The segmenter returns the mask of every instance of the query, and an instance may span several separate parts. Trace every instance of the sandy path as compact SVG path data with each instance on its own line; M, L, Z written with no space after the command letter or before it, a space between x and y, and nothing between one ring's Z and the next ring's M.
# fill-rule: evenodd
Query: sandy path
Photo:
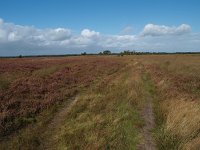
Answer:
M78 98L78 96L77 96L70 98L64 105L57 113L52 120L47 126L46 132L42 134L44 134L44 139L42 144L41 149L45 149L52 150L57 149L56 146L57 142L58 142L56 138L56 133L59 132L60 128L64 123L64 122L66 119L67 115L70 111L73 105L77 102Z
M144 143L140 144L138 147L139 150L156 150L156 146L155 141L152 134L152 130L155 126L155 118L153 110L152 98L150 94L151 93L147 93L146 103L144 108L142 114L145 124L143 128Z
M145 150L155 150L156 148L155 142L151 132L152 130L155 126L155 119L153 109L152 102L152 98L150 98L152 97L148 98L148 101L144 109L143 116L145 122L145 126L144 126L143 130L145 141L144 146Z
M153 110L153 104L152 100L153 101L151 96L149 92L148 91L146 98L147 96L146 101L146 103L144 108L142 114L145 124L143 128L144 142L138 146L138 150L156 150L156 146L155 141L152 134L152 130L155 126L155 118Z

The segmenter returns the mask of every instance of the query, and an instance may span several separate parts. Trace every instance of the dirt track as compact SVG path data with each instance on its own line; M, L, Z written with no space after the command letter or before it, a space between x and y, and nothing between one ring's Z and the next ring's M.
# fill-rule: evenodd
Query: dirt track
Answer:
M64 105L62 109L60 110L59 111L54 117L47 127L46 132L45 134L44 132L44 139L42 144L41 149L56 149L55 144L56 146L57 141L56 137L56 133L59 131L61 126L63 125L66 118L66 117L70 111L71 107L77 102L78 98L78 96L73 96L75 97L70 98Z
M154 127L155 125L155 119L153 111L152 100L152 99L153 98L149 97L146 105L144 109L143 116L145 123L145 125L143 129L145 141L144 146L145 150L155 150L156 148L155 142L153 137L151 131Z

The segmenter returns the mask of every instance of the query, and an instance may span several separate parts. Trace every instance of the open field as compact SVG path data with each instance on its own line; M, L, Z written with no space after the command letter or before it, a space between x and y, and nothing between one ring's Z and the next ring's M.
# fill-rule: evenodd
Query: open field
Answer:
M123 57L115 56L86 56L47 58L30 58L0 59L0 149L73 149L117 149L121 150L128 149L148 149L175 150L179 149L192 150L198 150L200 147L200 105L199 101L200 91L200 55L132 55Z

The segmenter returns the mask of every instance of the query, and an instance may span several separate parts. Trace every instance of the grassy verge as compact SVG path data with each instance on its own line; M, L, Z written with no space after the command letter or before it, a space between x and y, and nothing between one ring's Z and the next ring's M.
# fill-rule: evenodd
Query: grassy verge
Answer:
M140 132L143 125L143 121L140 116L140 109L142 108L143 102L141 97L142 93L142 83L140 77L135 70L134 72L132 67L127 67L116 76L105 81L99 85L94 86L90 88L90 90L84 93L80 96L78 101L72 108L65 122L65 125L61 128L60 132L57 136L58 144L60 149L136 149L137 145L142 138Z
M54 73L60 70L65 67L67 67L66 63L65 65L55 65L47 68L43 68L35 71L31 74L34 76L39 77L45 77Z
M153 98L154 109L156 122L156 126L153 132L153 134L155 138L157 144L157 148L161 150L174 150L178 149L179 145L180 142L178 137L165 130L164 126L166 122L166 118L162 105L162 103L160 95L158 92L158 91L155 86L155 85L152 80L150 74L147 73L143 75L143 80L145 84L144 85L144 89L150 93Z
M8 88L10 83L5 77L1 75L0 78L0 90L3 90Z
M181 89L177 90L173 90L173 86L174 80L167 80L163 77L161 81L157 82L158 77L154 76L154 79L156 83L157 88L152 84L156 90L156 96L154 104L155 106L155 110L157 126L154 133L156 138L157 142L158 149L163 150L188 150L192 149L197 150L200 146L200 128L199 124L200 120L200 106L198 101L190 99L195 93L190 92L190 96L182 93ZM179 82L184 85L186 83Z
M10 85L13 81L21 76L23 76L23 73L20 73L16 71L17 72L9 73L0 74L0 90L2 90L3 91L8 89Z
M193 101L189 101L186 99L175 99L175 98L171 100L164 100L164 101L160 103L160 109L165 112L164 113L164 119L163 123L159 126L157 134L157 138L160 145L159 149L164 150L170 149L175 150L191 150L189 149L195 150L199 149L200 145L200 128L199 124L200 120L199 114L200 116L200 109L199 104Z

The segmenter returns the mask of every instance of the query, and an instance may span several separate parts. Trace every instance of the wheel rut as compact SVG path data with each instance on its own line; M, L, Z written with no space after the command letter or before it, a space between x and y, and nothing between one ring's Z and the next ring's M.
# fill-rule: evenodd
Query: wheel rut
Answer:
M143 110L142 115L142 116L144 120L144 124L145 124L142 130L143 135L144 139L143 143L138 146L138 150L156 150L156 146L154 138L152 134L152 130L154 129L155 125L155 118L154 114L153 109L152 97L150 96L148 96L146 101L147 101Z
M46 131L42 134L44 134L44 139L42 140L41 149L49 150L53 150L57 148L56 147L58 141L56 137L57 134L60 130L65 121L68 114L73 106L74 105L75 105L78 99L78 96L74 96L67 100L67 102L63 104L63 107L56 113L54 117L51 121L47 126Z
M144 125L141 132L142 132L143 138L137 148L139 150L157 150L156 146L156 142L154 137L153 136L152 130L154 129L156 125L155 121L155 117L153 105L154 97L153 86L150 79L148 74L145 74L145 70L144 73L143 79L144 87L144 104L143 108L141 112L141 116L144 121ZM144 69L143 66L142 69Z
M156 150L156 146L155 141L152 134L152 130L155 126L155 118L153 110L152 98L150 97L149 97L145 107L144 109L143 116L145 123L145 125L143 129L143 132L145 140L144 146L145 150Z

